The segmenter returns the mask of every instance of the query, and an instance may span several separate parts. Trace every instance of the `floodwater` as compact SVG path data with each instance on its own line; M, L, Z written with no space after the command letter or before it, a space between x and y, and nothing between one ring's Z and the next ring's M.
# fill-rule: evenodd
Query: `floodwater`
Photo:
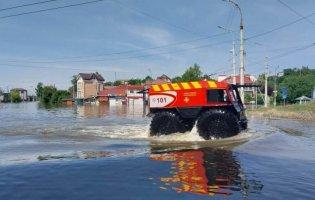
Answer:
M53 108L49 109L41 107L36 103L23 103L19 104L0 104L0 199L6 200L15 199L27 200L52 199L71 199L75 200L100 199L315 199L315 123L276 119L268 120L250 118L249 130L231 138L209 141L205 141L198 136L195 128L189 133L158 137L148 137L150 119L142 115L143 108L135 106L117 106L111 107L90 105L73 108Z

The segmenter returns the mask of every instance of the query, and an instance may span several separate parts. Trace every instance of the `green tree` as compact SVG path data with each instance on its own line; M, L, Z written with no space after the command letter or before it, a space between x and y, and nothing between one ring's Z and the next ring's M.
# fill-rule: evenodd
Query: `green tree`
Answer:
M43 89L42 95L40 99L41 102L45 104L47 104L51 103L51 100L54 93L58 91L57 90L54 86L44 86Z
M179 76L175 76L177 77L172 78L172 82L177 83L177 82L181 82L182 80L183 79Z
M105 81L104 86L110 86L114 85L114 83L110 81L106 82Z
M204 74L202 77L202 79L209 80L214 80L214 79L210 77L212 76L208 74Z
M40 81L37 85L36 90L35 88L37 98L40 99L42 98L43 88L43 83L41 82Z
M189 81L198 81L202 79L202 73L200 69L200 66L196 64L194 64L194 65L188 68L184 73L181 78L183 79L181 80L186 82Z
M152 81L153 80L151 76L146 76L142 81L142 83L146 83L148 81Z
M133 85L141 85L142 81L141 79L137 78L133 78L128 80L128 84Z
M51 97L50 102L52 104L61 104L63 99L71 98L70 97L71 94L68 91L64 90L58 90L54 92Z
M18 103L22 101L21 97L19 93L19 91L15 90L14 90L10 92L11 101L14 103Z
M114 82L114 86L117 86L122 85L122 81L121 80L117 80Z
M259 88L262 93L266 92L265 91L265 74L260 74L258 77L258 78L255 84L260 86ZM275 77L271 76L269 77L268 78L268 96L274 95L273 94L275 82Z
M310 74L302 76L293 74L285 77L284 78L280 85L282 87L287 87L288 89L288 101L293 102L295 101L295 99L301 96L305 95L310 97L315 85L315 75Z
M72 87L68 89L72 89L70 90L69 91L73 97L77 92L77 76L75 75L73 75L71 81Z

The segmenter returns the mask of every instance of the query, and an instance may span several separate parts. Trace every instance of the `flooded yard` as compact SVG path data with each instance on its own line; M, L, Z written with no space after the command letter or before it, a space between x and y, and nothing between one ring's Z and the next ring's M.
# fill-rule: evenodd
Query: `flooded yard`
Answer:
M35 103L23 103L19 104L0 104L0 199L32 199L36 200L45 199L207 199L313 199L315 192L315 123L280 119L265 120L249 117L249 130L231 138L209 141L205 141L197 135L195 128L189 133L157 137L148 137L150 118L143 115L143 108L135 106L100 106L90 105L66 108L44 108Z

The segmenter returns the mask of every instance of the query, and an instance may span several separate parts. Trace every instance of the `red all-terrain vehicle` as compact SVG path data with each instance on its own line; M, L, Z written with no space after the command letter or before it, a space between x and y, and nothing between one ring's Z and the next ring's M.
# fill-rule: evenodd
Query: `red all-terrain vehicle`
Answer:
M153 117L151 122L150 133L151 136L156 136L169 134L178 132L183 133L191 130L196 123L197 129L200 136L207 140L213 138L220 138L229 137L237 134L242 130L247 128L247 120L244 107L240 98L237 86L223 82L209 81L198 81L194 82L169 83L157 85L152 85L149 91L149 103L150 113Z

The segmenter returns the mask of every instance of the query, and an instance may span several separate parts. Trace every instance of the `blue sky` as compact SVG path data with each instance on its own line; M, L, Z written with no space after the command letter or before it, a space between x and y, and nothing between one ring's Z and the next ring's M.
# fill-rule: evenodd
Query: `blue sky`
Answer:
M99 71L107 81L113 81L116 73L117 79L134 78L142 78L149 74L155 77L164 73L172 77L183 73L188 66L198 62L204 73L231 74L231 52L233 37L238 39L238 32L227 33L217 26L223 26L229 29L238 31L239 25L239 14L231 5L220 0L158 0L154 1L146 0L122 0L118 2L109 0L103 2L40 13L8 18L0 20L0 87L4 89L15 87L23 87L32 91L38 82L46 84L55 84L58 88L65 89L69 87L71 76L80 72L88 72ZM263 60L266 55L271 58L269 64L272 72L276 66L284 67L296 67L304 65L314 68L315 56L315 46L299 51L294 51L315 43L315 15L291 25L268 34L245 41L246 55L246 73L259 74L264 71ZM246 38L268 31L301 18L277 0L237 0L244 13L245 33ZM0 12L0 18L7 15L87 1L89 0L61 0L50 3ZM296 11L305 16L315 12L315 2L311 0L282 0ZM2 0L0 4L0 9L41 0ZM276 57L289 52L294 52L282 57ZM205 38L216 34L222 34L216 37ZM157 48L150 48L163 45L167 47ZM140 51L148 48L152 49Z

